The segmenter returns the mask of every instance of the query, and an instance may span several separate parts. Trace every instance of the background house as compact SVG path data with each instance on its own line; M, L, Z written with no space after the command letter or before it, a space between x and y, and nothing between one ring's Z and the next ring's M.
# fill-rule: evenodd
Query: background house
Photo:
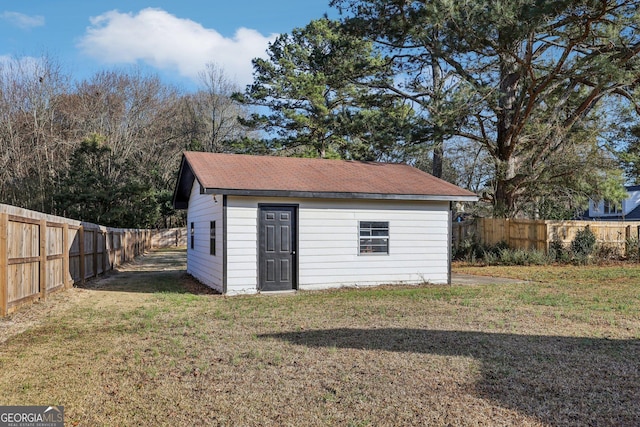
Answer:
M587 214L584 219L594 219L619 221L623 220L630 221L636 221L640 220L640 185L634 186L626 186L628 197L621 202L613 202L606 200L601 200L597 201L589 200L589 208Z
M407 165L333 160L186 152L183 157L174 196L174 207L187 210L188 247L187 254L187 271L203 283L227 294L400 283L448 283L450 279L451 203L458 201L477 201L475 194Z

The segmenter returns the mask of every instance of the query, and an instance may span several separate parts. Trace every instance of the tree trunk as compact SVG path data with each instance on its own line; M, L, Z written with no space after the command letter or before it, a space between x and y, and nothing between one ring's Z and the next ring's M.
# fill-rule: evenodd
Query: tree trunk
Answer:
M518 65L512 58L504 56L501 61L500 70L501 79L499 87L501 96L498 101L496 115L497 119L496 140L496 171L494 201L494 216L508 218L516 214L515 197L517 189L516 183L517 159L514 153L518 138L513 132L516 113L518 106L518 95L522 76Z
M442 178L443 168L444 142L444 130L438 123L439 117L437 117L438 113L441 111L443 82L442 75L442 70L439 62L437 58L433 57L431 59L431 67L433 83L434 99L432 100L434 105L434 126L434 141L432 170L432 174L438 178ZM434 30L434 39L437 39L437 30Z
M434 144L433 154L432 175L438 178L442 178L443 168L443 144L442 137L439 137L440 141L434 141L435 145Z
M493 202L494 212L494 217L505 218L509 218L514 216L516 212L515 197L515 191L512 179L497 177L495 183L494 198ZM512 160L510 163L514 163Z

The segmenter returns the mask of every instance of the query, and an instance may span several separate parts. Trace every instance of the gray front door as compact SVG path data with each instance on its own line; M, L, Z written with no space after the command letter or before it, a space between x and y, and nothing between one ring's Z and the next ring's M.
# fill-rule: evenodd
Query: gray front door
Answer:
M259 206L259 290L264 291L270 291L291 290L296 288L296 213L297 209L293 206Z

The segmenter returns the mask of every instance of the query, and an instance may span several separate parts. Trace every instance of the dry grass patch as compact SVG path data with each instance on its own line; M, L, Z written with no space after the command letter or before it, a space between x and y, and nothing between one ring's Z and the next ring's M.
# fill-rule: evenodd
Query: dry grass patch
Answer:
M70 291L90 294L8 339L0 350L0 400L5 404L64 404L68 425L335 425L358 426L401 425L640 425L640 293L640 273L630 270L628 283L618 279L621 273L613 271L576 272L576 279L533 270L509 270L512 277L538 280L534 284L459 287L431 286L328 291L282 296L225 297L191 292L201 289L180 271L180 264L164 271L149 271L144 262L90 288ZM616 278L615 285L596 286L607 277ZM616 294L617 289L626 297L624 307Z

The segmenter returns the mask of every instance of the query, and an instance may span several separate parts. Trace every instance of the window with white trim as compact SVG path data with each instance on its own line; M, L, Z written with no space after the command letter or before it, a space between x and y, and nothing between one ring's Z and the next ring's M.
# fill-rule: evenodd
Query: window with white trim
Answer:
M375 221L359 221L359 254L389 254L389 222Z

